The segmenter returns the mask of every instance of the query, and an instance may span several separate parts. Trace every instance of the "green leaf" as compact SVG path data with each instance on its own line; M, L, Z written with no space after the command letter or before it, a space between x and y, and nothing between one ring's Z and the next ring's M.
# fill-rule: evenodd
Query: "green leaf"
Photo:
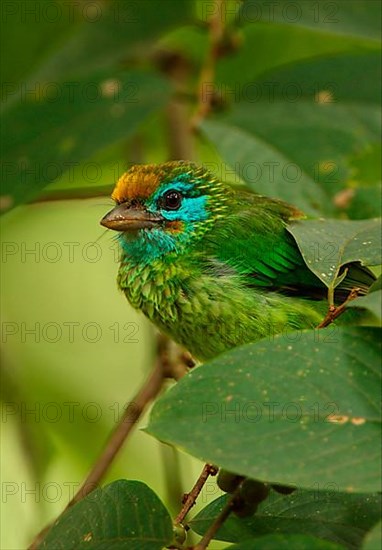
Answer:
M381 166L382 162L382 150L381 143L376 143L366 147L351 159L351 166L353 170L352 180L353 184L367 186L370 190L370 186L379 186L380 180L380 174L377 168Z
M268 141L258 136L255 127L255 120L250 108L246 115L251 119L252 129L242 129L240 122L236 123L233 116L229 121L205 120L201 125L201 130L208 139L216 148L221 157L226 160L229 166L223 167L216 175L224 180L235 182L235 173L257 192L274 197L278 197L290 203L295 204L307 212L314 212L325 200L325 194L309 175L300 169L296 168L296 164L287 155L272 145L272 138ZM294 178L297 172L299 180L297 185L291 184L286 184L285 177L289 169Z
M5 80L4 91L3 150L10 154L4 159L3 178L6 183L2 199L4 209L35 197L43 186L59 178L67 169L72 170L89 156L123 138L129 138L150 113L164 105L169 97L170 87L167 81L154 74L135 71L121 72L122 67L137 66L137 58L146 65L154 42L161 34L176 24L187 21L191 14L192 4L191 0L143 0L139 2L116 0L83 6L78 3L72 6L62 1L52 1L46 10L45 0L36 0L31 11L22 4L6 10L8 49L13 52L13 59L22 59L16 70L5 61L3 65ZM121 84L119 97L114 97L112 88L115 81ZM92 175L99 173L100 167L93 164ZM33 18L38 20L39 25L34 25ZM17 150L11 149L17 143Z
M22 65L27 74L26 89L32 88L33 84L42 85L53 80L72 79L78 80L101 69L119 68L133 57L146 56L152 44L162 33L175 25L187 21L191 14L192 4L190 0L142 0L138 2L131 2L127 0L111 0L105 3L96 3L89 5L74 4L70 6L64 2L56 2L56 9L53 5L50 12L44 5L46 0L35 0L31 15L23 5L18 9L6 11L6 24L18 29L17 38L11 44L11 51L20 58L28 48L30 41L37 46L33 59L32 74L31 67L23 62ZM55 47L51 48L50 38L57 30L61 31L60 41L53 38ZM14 74L11 69L5 74ZM35 26L36 18L40 24ZM38 14L33 17L33 10Z
M381 18L381 7L379 2L367 2L340 0L324 3L313 0L299 0L292 3L287 0L283 0L270 4L259 4L249 0L245 0L238 18L241 23L251 23L255 22L268 23L277 23L287 25L306 27L318 31L333 34L356 36L379 42L380 34L379 22Z
M298 535L290 536L286 537L281 535L270 535L256 539L256 542L250 540L229 546L227 550L255 550L277 550L303 550L340 550L344 547L336 544L318 539L314 537Z
M382 290L377 290L366 295L367 296L360 297L350 302L347 307L360 308L365 309L371 312L380 323L382 320Z
M379 522L365 537L364 545L362 546L362 550L381 550L382 546L382 522Z
M308 535L321 538L350 549L359 548L367 532L378 522L380 516L381 494L348 494L338 492L334 482L330 490L298 490L288 496L284 496L272 491L267 499L260 504L255 515L247 518L239 518L232 514L219 531L216 538L231 542L237 542L273 534L282 535L286 543L292 534ZM224 496L208 504L190 523L190 527L200 534L204 533L220 512L226 501ZM295 548L292 544L289 548Z
M205 461L217 464L227 470L257 479L308 487L315 483L325 484L335 482L342 491L373 491L379 487L381 472L379 438L381 425L379 403L380 374L379 369L380 331L375 328L340 328L333 326L323 330L294 332L234 349L195 369L159 399L153 407L147 431L159 439L177 446Z
M298 206L308 213L319 211L329 213L335 210L332 198L343 186L343 182L352 178L352 155L378 142L380 134L379 116L380 110L378 84L380 71L380 54L373 51L354 54L343 54L300 61L277 68L251 81L243 82L231 92L224 93L227 102L233 101L232 107L226 114L204 121L201 125L202 132L232 169L254 190L266 195L281 198ZM376 83L369 86L365 83L365 74ZM219 177L226 177L224 172Z
M90 550L106 550L110 548L121 550L160 550L172 540L172 523L169 514L157 496L143 483L136 481L117 480L103 488L97 489L66 512L55 524L39 547L40 550L68 550L80 548L86 548Z
M344 52L355 51L360 48L359 40L353 37L333 36L323 38L321 34L313 32L309 29L293 26L281 26L277 24L267 25L247 25L238 31L238 39L239 45L234 56L226 56L220 59L217 66L216 81L221 87L217 90L225 91L227 85L237 93L239 90L238 86L248 83L247 92L254 91L252 86L253 82L266 72L283 65L287 66L300 60L338 54ZM323 77L325 75L316 75L315 82ZM265 87L261 92L266 93Z
M45 185L53 181L100 149L118 140L132 135L149 115L167 103L170 93L170 86L165 80L150 72L107 72L75 82L64 83L60 89L61 95L55 99L47 98L42 102L14 103L3 115L3 131L4 143L2 147L4 180L3 197L4 206L9 208L36 196ZM94 166L94 173L97 174L98 167Z
M381 256L381 220L372 220L353 221L343 220L306 220L294 222L288 226L288 230L295 239L306 264L317 277L328 287L332 288L336 286L338 274L341 267L351 262L359 262L364 265L380 265L382 261Z
M72 18L69 14L69 5L64 5L58 0L52 0L48 9L45 0L35 0L29 9L26 3L19 2L4 6L2 32L0 36L0 45L1 51L11 51L13 56L4 56L0 68L3 85L1 91L3 99L8 99L16 93L15 84L21 80L25 80L25 76L30 74L53 52L62 44L75 29L79 20L74 16L77 6L72 5ZM55 18L53 14L56 9Z
M350 192L349 200L345 202L344 210L349 218L359 220L369 218L374 218L380 216L381 212L380 205L382 201L382 194L381 187L379 186L358 187L355 189L346 189L345 191Z

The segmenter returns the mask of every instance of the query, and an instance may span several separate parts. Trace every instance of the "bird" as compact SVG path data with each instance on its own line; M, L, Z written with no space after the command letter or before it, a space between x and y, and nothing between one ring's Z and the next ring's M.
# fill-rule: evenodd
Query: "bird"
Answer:
M140 311L161 330L200 361L206 361L234 347L292 331L317 327L328 311L327 288L307 266L293 237L287 229L288 223L306 217L299 209L280 200L267 197L223 182L206 168L187 161L171 161L159 164L139 164L133 166L119 178L111 195L116 206L101 219L101 225L116 232L120 250L120 261L117 284L132 306ZM335 303L343 302L355 286L364 295L376 278L370 270L357 262L342 268L344 278L335 291Z

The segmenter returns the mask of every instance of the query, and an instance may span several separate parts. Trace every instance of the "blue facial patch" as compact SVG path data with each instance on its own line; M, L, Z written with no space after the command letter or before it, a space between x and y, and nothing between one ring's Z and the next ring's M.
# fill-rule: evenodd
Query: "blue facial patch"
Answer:
M149 200L149 205L155 208L158 200L163 196L170 190L175 190L179 192L184 195L190 195L194 189L194 185L192 183L185 181L180 176L172 181L160 186L155 192Z
M200 197L190 198L183 198L181 206L178 210L172 211L161 209L160 212L165 219L172 220L179 220L185 222L192 222L205 220L207 217L207 213L205 207L206 203L206 199L205 195Z
M182 221L182 229L174 232L163 227L139 230L133 240L123 235L119 237L120 244L131 260L139 264L150 263L163 256L173 252L178 253L187 243L194 234L196 223L208 219L209 214L206 208L207 204L207 196L198 194L198 189L195 182L189 182L189 174L182 174L172 180L159 187L153 195L146 201L145 206L151 212L160 213L167 221ZM181 206L176 210L166 210L162 205L161 199L170 191L178 191L182 196Z
M182 203L179 209L173 211L160 208L159 211L164 218L171 221L178 220L185 222L193 222L205 220L208 216L206 209L207 197L205 196L192 196L195 188L194 184L189 182L185 181L186 175L177 178L160 187L151 198L147 206L151 211L158 211L158 202L167 192L172 190L177 191L183 195Z

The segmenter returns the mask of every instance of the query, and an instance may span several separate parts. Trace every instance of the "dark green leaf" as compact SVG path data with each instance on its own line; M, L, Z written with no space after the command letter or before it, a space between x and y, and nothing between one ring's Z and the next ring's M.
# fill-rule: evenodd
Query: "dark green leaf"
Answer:
M292 536L270 535L257 539L254 541L250 540L229 546L227 550L291 550L293 547L293 550L340 550L344 547L333 543L315 538L316 537L297 535Z
M29 5L23 2L10 3L3 8L2 31L0 35L0 47L2 52L12 52L12 55L4 55L0 68L3 86L1 91L3 99L9 99L14 96L16 89L15 84L38 68L42 62L61 46L75 30L79 20L76 16L80 10L77 11L78 5L73 4L70 6L59 0L51 0L48 5L44 0L35 0ZM26 86L24 90L30 90Z
M381 6L379 2L364 2L357 0L338 0L334 2L317 2L313 0L299 0L293 3L288 0L283 0L269 4L262 4L249 0L245 0L239 15L239 21L244 24L256 22L269 23L277 23L287 25L307 27L317 31L334 34L357 36L372 40L379 41L380 35Z
M359 48L359 40L352 37L332 36L328 39L323 40L322 35L300 27L290 26L281 26L276 24L268 25L247 25L238 31L238 38L239 46L233 55L222 58L217 66L216 81L223 93L227 90L228 85L232 91L229 97L230 101L239 94L242 88L244 96L247 92L249 97L253 96L254 88L253 83L266 73L282 66L289 66L299 61L347 52ZM267 96L267 88L263 87L259 95ZM315 83L324 78L324 75L316 75ZM272 84L268 83L268 92Z
M153 409L147 430L157 438L178 446L205 461L217 464L227 470L257 479L308 487L315 483L325 484L335 482L342 491L374 491L380 486L380 410L379 405L380 371L379 367L380 333L376 328L340 328L333 326L323 330L287 333L273 339L237 348L194 370L157 401Z
M202 123L201 128L204 134L215 147L220 155L228 164L225 169L219 170L218 176L227 181L235 181L234 172L257 192L274 197L278 197L290 203L295 204L307 212L314 212L325 200L325 196L320 188L308 174L304 172L286 155L272 145L272 137L268 142L257 135L255 128L256 115L252 114L250 107L247 115L253 126L252 131L241 127L240 121L236 124L232 118L228 121L207 120ZM298 173L298 185L284 181L288 170L293 177Z
M351 262L360 262L364 265L378 265L382 264L381 251L381 220L373 220L351 221L345 220L305 220L289 224L288 229L295 239L306 263L313 273L326 285L330 288L336 286L336 280L341 266Z
M91 78L65 83L60 88L60 96L53 100L48 98L41 102L15 103L3 115L3 168L4 184L2 193L7 198L3 200L7 208L33 198L47 184L53 181L103 147L107 146L118 140L132 135L149 114L163 106L169 98L170 87L164 79L151 73L137 72L108 72L95 75ZM90 173L97 175L97 164Z
M226 95L227 102L235 101L228 113L217 118L204 121L201 126L203 132L229 166L253 189L263 194L280 198L297 205L308 213L319 210L329 213L335 209L331 199L343 186L344 181L351 179L351 169L352 155L375 144L380 137L378 83L380 79L380 57L377 51L357 54L344 54L292 63L267 73L251 81L241 83L234 92ZM368 82L376 82L368 86L365 82L365 74L369 75ZM220 177L227 177L224 170Z
M192 4L190 0L141 0L137 2L126 0L111 0L107 2L86 4L75 3L71 6L64 2L56 2L57 7L51 6L50 11L44 5L46 0L34 0L34 9L37 15L33 16L23 4L17 9L7 11L7 23L25 32L25 37L20 31L20 40L12 42L12 49L19 58L28 48L29 42L40 44L40 56L34 56L33 63L39 62L31 74L31 66L23 65L28 76L26 88L33 88L33 84L43 85L53 80L58 81L75 79L76 81L100 69L107 69L120 67L137 54L146 55L151 44L165 31L175 25L186 21L190 17ZM63 27L61 40L57 40L53 49L45 43ZM46 23L35 26L36 19L42 19Z
M338 492L336 484L332 483L331 490L298 490L287 496L280 495L272 491L268 499L260 504L255 515L249 518L239 518L231 515L219 531L216 538L232 542L237 542L272 534L283 535L285 540L289 540L290 534L298 534L309 535L330 541L350 549L359 548L365 535L378 521L380 516L381 498L380 494L348 494ZM191 527L199 533L203 534L222 509L226 501L225 496L214 501L201 511L190 523Z
M172 540L172 524L170 516L157 496L143 482L120 480L95 490L65 513L54 525L39 548L43 550L70 550L80 548L86 548L90 550L106 550L110 548L117 550L160 550Z

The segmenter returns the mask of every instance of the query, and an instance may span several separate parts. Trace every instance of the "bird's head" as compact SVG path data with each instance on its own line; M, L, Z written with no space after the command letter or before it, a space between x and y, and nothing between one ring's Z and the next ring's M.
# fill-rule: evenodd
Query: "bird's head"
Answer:
M121 177L117 183L112 196L117 205L99 222L104 226L119 232L119 241L125 254L141 263L148 263L171 253L180 254L186 251L209 230L216 220L225 214L227 197L227 188L217 180L206 170L191 163L180 161L174 161L156 165L135 165Z

